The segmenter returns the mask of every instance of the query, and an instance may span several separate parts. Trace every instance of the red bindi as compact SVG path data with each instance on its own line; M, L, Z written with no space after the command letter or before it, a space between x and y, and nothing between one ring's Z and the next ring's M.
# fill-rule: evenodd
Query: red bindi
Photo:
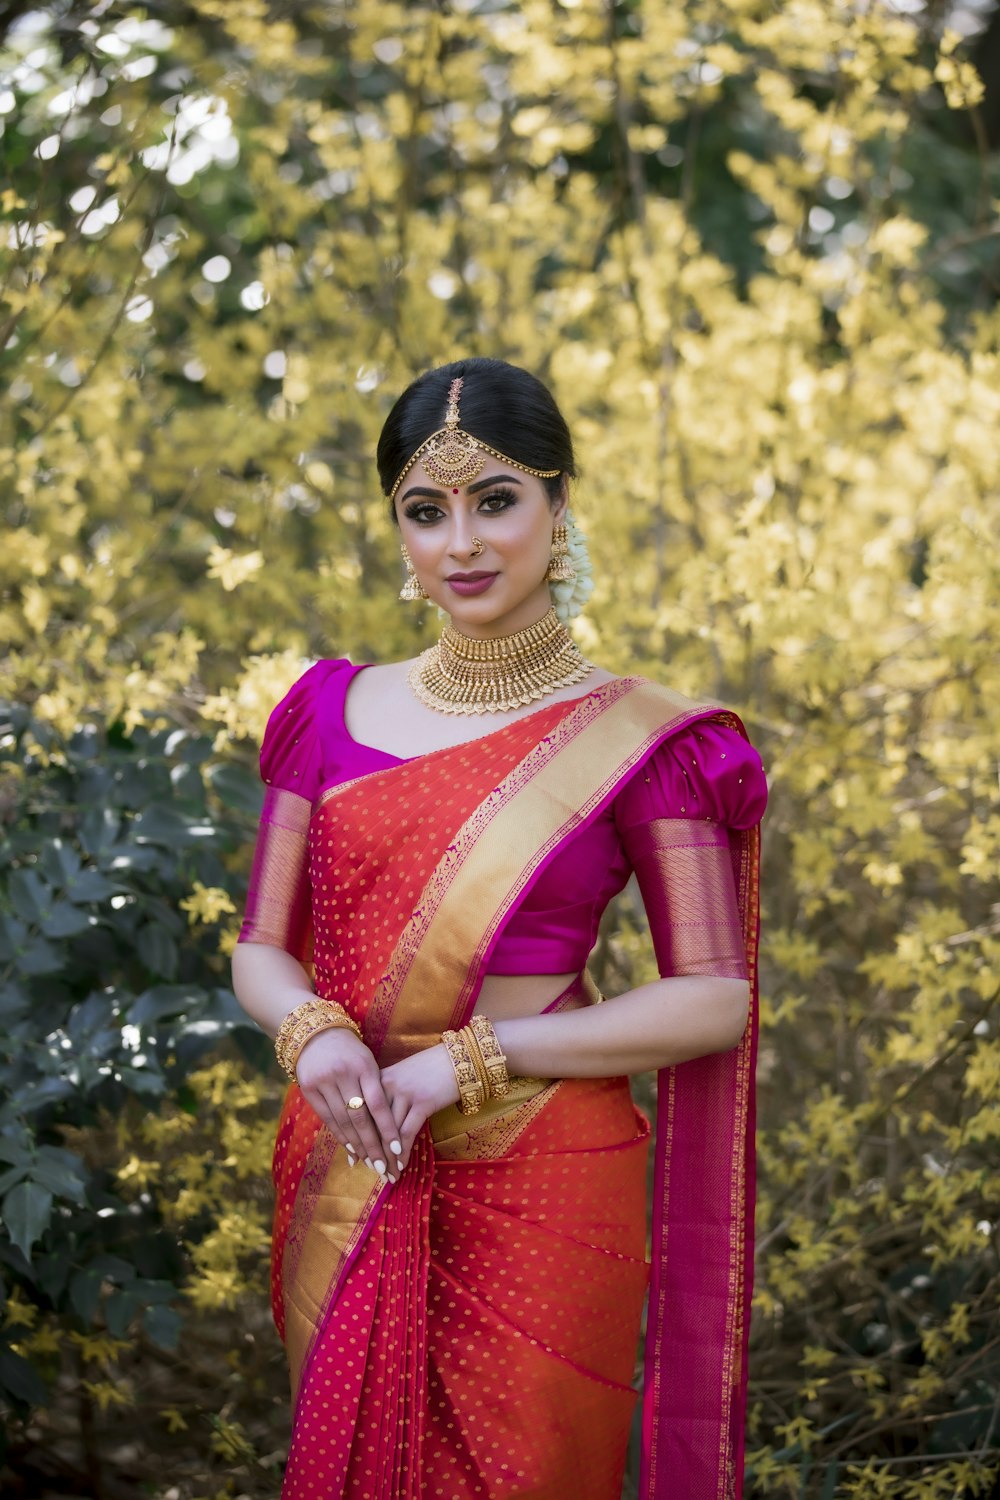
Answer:
M459 489L456 487L457 488L453 488L453 494L457 495L459 493Z

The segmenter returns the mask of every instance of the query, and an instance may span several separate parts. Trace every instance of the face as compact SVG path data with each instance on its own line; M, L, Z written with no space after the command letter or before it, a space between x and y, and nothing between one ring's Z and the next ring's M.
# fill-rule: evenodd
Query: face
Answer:
M545 575L551 554L553 530L564 518L568 500L565 493L554 506L542 481L490 456L480 474L466 486L441 488L418 463L407 475L394 501L401 534L417 575L429 597L451 616L453 624L465 634L479 638L510 633L538 620L550 606L551 598ZM472 538L483 543L480 553Z

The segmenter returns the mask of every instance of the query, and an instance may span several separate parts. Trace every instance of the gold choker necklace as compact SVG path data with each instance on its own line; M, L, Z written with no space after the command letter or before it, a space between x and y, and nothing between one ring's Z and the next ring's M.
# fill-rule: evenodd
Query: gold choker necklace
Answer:
M407 678L417 698L431 708L450 714L469 714L508 710L529 704L558 689L578 683L593 670L593 664L585 659L552 607L539 621L517 632L497 638L473 639L446 625L439 642L422 653L413 664Z

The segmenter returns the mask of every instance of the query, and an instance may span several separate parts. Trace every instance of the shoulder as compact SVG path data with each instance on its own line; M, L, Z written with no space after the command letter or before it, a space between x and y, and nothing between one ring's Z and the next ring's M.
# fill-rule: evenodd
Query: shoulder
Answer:
M309 789L320 768L319 727L320 699L328 687L350 670L352 664L345 658L317 660L295 680L271 711L265 729L260 751L260 775L265 782L309 795Z
M664 724L664 732L643 762L622 787L615 812L622 827L656 817L684 817L715 820L737 830L753 826L761 820L767 803L767 781L760 755L752 745L738 716L720 706L684 700L691 707L680 726L671 729L669 721Z

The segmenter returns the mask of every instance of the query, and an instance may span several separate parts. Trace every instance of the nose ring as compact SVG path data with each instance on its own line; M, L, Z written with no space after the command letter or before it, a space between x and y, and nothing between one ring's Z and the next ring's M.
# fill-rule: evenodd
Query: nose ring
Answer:
M484 550L484 543L477 537L473 536L471 540L473 544L473 556L477 557L481 555Z

